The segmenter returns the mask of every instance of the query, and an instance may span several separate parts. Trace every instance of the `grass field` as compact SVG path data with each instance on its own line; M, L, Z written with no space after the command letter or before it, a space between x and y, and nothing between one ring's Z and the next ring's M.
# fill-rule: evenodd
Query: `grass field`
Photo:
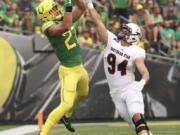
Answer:
M64 126L58 126L53 129L49 134L50 135L135 135L135 133L130 129L126 123L119 123L115 122L117 123L102 123L78 124L73 124L76 130L76 132L75 133L71 133L66 130ZM180 135L180 122L178 121L168 121L164 122L164 121L162 122L148 122L148 124L151 130L154 134L155 135ZM32 133L26 135L35 135L38 133L36 132ZM1 126L0 129L2 130Z
M17 127L18 126L12 126L14 125L10 126L0 126L0 131L3 130L9 129Z

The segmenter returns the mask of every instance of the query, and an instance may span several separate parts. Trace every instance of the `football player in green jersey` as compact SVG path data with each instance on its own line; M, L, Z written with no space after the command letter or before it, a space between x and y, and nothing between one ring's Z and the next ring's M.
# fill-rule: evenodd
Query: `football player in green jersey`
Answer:
M77 6L73 9L72 0L64 0L64 8L57 3L52 0L45 0L40 3L36 9L38 15L43 21L42 29L45 34L53 47L57 56L61 63L58 73L60 79L61 85L61 100L60 105L56 108L50 113L40 134L41 135L48 135L48 133L60 119L64 123L66 127L69 131L74 132L75 130L71 126L70 119L74 109L82 99L88 95L88 75L85 69L82 64L82 59L80 53L80 48L77 42L75 27L73 23L81 17L85 10L85 3L81 0L74 0Z

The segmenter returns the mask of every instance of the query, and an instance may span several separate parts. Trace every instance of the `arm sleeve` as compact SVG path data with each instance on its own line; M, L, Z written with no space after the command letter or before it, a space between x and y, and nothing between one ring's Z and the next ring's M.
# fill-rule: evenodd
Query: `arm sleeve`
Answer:
M144 50L141 48L140 47L134 57L134 59L141 58L145 59L146 55L145 50Z
M112 32L108 31L107 30L108 34L108 40L107 47L109 47L113 40L116 40L117 38Z

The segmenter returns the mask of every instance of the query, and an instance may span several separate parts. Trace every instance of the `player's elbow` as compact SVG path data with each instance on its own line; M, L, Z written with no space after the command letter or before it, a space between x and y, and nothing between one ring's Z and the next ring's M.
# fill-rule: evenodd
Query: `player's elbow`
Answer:
M148 81L150 80L150 75L148 69L145 73L146 78L145 76L147 82Z
M147 76L147 81L151 80L150 79L150 75L148 71Z
M71 24L64 24L64 31L69 31L71 28Z

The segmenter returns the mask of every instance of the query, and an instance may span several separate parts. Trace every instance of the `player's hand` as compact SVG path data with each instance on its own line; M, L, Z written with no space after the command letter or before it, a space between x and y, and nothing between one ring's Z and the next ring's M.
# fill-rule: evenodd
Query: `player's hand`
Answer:
M141 91L142 91L146 82L146 81L142 79L141 81L134 81L133 83L132 90Z

